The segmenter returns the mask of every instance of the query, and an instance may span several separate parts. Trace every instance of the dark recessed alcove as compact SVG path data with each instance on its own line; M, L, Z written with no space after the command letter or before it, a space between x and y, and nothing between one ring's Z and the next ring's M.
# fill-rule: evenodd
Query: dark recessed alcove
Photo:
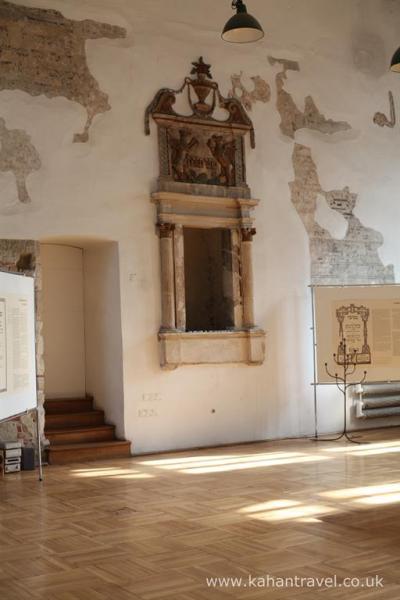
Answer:
M185 282L186 310L186 331L220 331L234 327L232 291L232 269L231 238L229 229L215 228L211 229L193 228L184 228Z

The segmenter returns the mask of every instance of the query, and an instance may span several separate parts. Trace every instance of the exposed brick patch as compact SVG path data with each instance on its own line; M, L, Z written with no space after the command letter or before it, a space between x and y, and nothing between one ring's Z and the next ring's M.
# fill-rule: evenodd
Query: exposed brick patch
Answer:
M292 202L302 221L309 237L311 264L311 283L316 284L378 284L395 282L393 265L383 265L377 250L383 245L384 239L381 233L364 226L353 213L357 200L357 195L351 192L347 186L341 190L324 191L320 184L316 166L312 157L311 149L299 144L295 144L292 158L295 178L290 184ZM319 225L315 218L318 195L324 196L330 208L340 213L347 221L347 230L344 239L334 238L328 231Z
M283 134L293 139L296 131L305 128L318 131L325 134L332 134L351 129L351 126L346 122L328 119L320 112L313 99L310 95L305 98L304 112L298 108L291 95L285 89L285 82L288 78L287 71L300 71L300 67L298 62L269 56L270 65L281 64L282 70L276 74L277 104L277 108L281 118L280 128Z
M83 132L75 134L74 142L86 142L89 138L89 129L95 115L111 110L107 95L101 90L97 81L90 72L87 62L85 44L88 39L108 38L113 39L126 37L126 30L120 27L89 20L78 21L67 19L59 11L27 7L0 0L0 90L21 90L33 96L44 95L49 98L61 96L84 106L87 111L87 120Z

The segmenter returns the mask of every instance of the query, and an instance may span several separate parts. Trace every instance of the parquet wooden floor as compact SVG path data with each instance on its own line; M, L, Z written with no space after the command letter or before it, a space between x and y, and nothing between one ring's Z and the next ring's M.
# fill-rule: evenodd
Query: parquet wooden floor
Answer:
M322 599L387 600L400 600L400 429L364 433L364 439L373 439L372 443L359 446L341 443L314 443L308 440L267 443L45 468L45 482L38 484L35 473L11 474L0 481L0 600L197 600ZM336 575L339 582L346 577L381 576L384 580L384 588L309 588L255 587L248 577L264 577L327 577ZM207 577L242 577L247 586L207 587Z

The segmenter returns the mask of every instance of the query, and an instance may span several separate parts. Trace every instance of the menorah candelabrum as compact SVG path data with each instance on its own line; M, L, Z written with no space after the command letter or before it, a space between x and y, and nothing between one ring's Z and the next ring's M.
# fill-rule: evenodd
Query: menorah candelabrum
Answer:
M336 441L345 438L350 442L357 444L363 443L350 438L347 432L347 392L350 386L361 385L366 379L367 371L364 371L363 377L358 381L354 382L354 381L349 382L348 378L354 374L358 366L357 359L357 351L355 350L348 352L345 338L343 338L340 343L338 351L338 354L333 354L333 360L335 364L342 368L343 373L340 376L337 372L333 375L328 368L328 363L325 363L325 369L329 377L335 380L338 389L343 394L344 408L344 423L343 432L338 436L334 438L324 439L318 441Z

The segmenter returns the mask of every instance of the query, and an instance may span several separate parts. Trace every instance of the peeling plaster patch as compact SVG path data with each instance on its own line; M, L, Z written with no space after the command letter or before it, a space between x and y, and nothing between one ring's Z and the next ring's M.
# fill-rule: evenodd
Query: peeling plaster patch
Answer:
M89 129L95 116L110 110L108 95L104 93L91 73L87 64L85 44L88 39L108 38L112 39L126 37L126 32L123 28L90 20L78 21L67 19L58 11L21 6L0 0L0 90L21 90L33 96L44 95L49 98L61 96L83 105L87 112L87 120L83 132L75 134L73 142L87 142L89 138Z
M393 94L390 90L389 93L390 118L389 120L384 113L379 112L375 113L373 120L374 123L381 127L385 127L394 128L396 124L396 115L394 101Z
M228 97L238 99L243 105L246 110L251 111L254 104L258 101L265 103L269 102L271 95L271 89L268 83L259 76L250 77L254 84L253 90L249 91L244 85L242 81L243 71L238 74L234 74L231 76L232 88L228 93Z
M324 134L332 134L351 129L351 127L347 122L335 121L327 118L320 112L313 99L310 95L305 98L305 105L303 113L296 105L291 95L285 90L284 86L287 79L287 70L300 71L300 67L298 62L269 56L268 58L271 65L278 64L282 66L282 70L275 77L277 92L277 108L281 118L280 128L283 134L293 139L297 130L305 128L318 131Z
M36 430L36 417L33 412L22 416L0 424L0 441L21 441L24 445L31 446L35 444Z
M1 145L0 156L0 172L12 172L15 178L19 202L27 203L32 202L26 186L26 179L29 174L41 168L41 162L40 157L36 149L31 142L30 136L23 130L11 130L7 129L4 118L0 118L0 141Z
M299 144L295 144L292 158L295 178L290 184L292 202L302 221L309 237L311 264L311 283L316 284L378 284L395 282L393 265L384 266L380 259L378 252L384 241L382 234L372 229L365 227L353 213L357 200L357 195L351 192L347 186L341 190L324 191L320 184L316 166L313 160L310 148ZM343 239L334 238L329 231L318 223L316 217L318 195L324 197L330 209L341 214L347 220L347 229Z
M317 198L315 217L316 222L324 229L328 230L331 236L342 240L346 234L348 225L346 220L343 215L332 209L328 206L325 196L319 194Z

